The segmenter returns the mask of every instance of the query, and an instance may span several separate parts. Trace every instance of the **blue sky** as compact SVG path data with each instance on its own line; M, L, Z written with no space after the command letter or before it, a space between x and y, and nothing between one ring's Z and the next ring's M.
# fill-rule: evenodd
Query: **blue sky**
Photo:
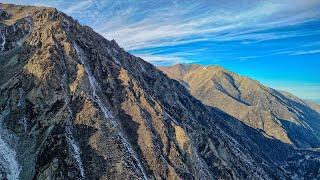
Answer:
M90 26L108 39L115 39L119 45L134 54L156 65L169 65L179 63L192 63L220 65L238 73L258 80L265 84L274 88L288 91L304 99L320 100L320 0L182 0L114 0L100 1L94 0L74 1L58 0L54 1L40 0L9 0L0 0L0 2L7 2L19 4L28 4L55 7L72 16L82 23Z

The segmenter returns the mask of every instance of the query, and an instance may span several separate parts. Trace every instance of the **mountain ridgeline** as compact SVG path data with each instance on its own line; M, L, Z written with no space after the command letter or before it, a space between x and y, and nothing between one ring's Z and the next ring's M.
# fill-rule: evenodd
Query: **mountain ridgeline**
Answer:
M320 153L313 149L297 149L293 144L303 147L317 147L316 136L307 141L296 142L288 136L287 142L268 136L250 124L241 121L216 108L204 104L190 94L187 88L175 80L168 78L164 73L145 61L128 53L118 46L116 42L107 40L95 32L89 27L81 25L70 17L52 8L0 4L0 167L0 179L147 179L289 179L296 178L315 179L320 178ZM296 119L291 122L299 127ZM302 121L308 123L303 126L312 125L309 121ZM310 131L306 128L306 135Z
M202 101L204 104L218 108L237 118L246 124L263 132L266 136L277 139L285 143L291 144L298 148L320 148L320 119L319 106L300 99L286 92L280 91L264 86L258 82L249 78L240 76L234 73L217 66L211 66L189 65L178 64L170 67L161 67L160 69L173 78L186 85L192 95Z

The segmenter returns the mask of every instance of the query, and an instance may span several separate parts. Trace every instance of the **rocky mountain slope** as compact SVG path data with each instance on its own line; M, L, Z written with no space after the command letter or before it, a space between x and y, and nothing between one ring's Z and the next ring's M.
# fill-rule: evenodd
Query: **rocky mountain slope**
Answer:
M320 105L314 102L308 100L304 101L308 104L308 106L319 113L320 113Z
M216 107L224 111L240 120L250 126L257 129L262 130L265 135L278 139L285 143L292 144L299 148L320 148L320 114L316 105L298 98L286 92L278 91L267 87L252 79L238 75L220 67L215 66L185 65L179 64L174 66L160 68L171 77L178 80L187 86L191 94L200 100L205 104Z
M308 150L298 150L289 145L262 135L261 133L219 110L205 105L191 96L186 88L176 81L169 78L150 64L137 57L131 55L118 46L115 41L108 41L88 27L81 25L70 17L54 9L0 4L1 13L0 28L1 35L0 72L0 179L180 179L253 179L320 178L320 152Z

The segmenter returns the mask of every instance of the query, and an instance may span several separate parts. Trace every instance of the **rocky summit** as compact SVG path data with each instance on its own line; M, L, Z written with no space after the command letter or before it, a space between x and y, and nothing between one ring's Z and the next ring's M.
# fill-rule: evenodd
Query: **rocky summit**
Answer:
M154 66L120 48L114 40L108 41L89 27L80 25L76 20L55 9L5 4L0 4L0 157L0 179L62 179L214 179L320 179L320 154L317 150L296 148L293 141L288 137L288 143L264 134L258 129L239 120L216 108L204 104L192 96L184 85L168 77ZM311 147L315 147L317 143L313 141L305 141Z

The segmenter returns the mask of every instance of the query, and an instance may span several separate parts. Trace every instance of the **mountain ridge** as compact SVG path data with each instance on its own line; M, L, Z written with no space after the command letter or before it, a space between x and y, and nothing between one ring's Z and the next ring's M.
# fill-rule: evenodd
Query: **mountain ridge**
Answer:
M178 64L170 67L159 67L170 77L177 79L188 87L191 93L205 104L220 108L235 117L241 120L252 127L265 130L267 134L279 139L286 143L293 144L299 147L304 147L308 148L312 146L316 148L319 146L319 133L313 133L313 131L319 132L318 126L320 121L320 116L317 111L316 104L309 108L309 103L304 101L289 93L277 90L264 86L259 82L250 78L241 76L218 66L211 66L187 65ZM305 139L299 144L300 139L295 142L295 137L290 138L290 134L286 132L290 129L284 125L285 121L295 124L299 124L304 127L310 126L304 121L309 121L310 124L313 124L313 129L307 130L307 134L312 134ZM305 116L311 113L312 115L306 120L301 116ZM269 123L272 127L264 127L264 123ZM308 141L312 144L304 144L304 141ZM255 124L260 121L263 125ZM186 70L181 73L180 69ZM299 109L303 107L304 111Z

